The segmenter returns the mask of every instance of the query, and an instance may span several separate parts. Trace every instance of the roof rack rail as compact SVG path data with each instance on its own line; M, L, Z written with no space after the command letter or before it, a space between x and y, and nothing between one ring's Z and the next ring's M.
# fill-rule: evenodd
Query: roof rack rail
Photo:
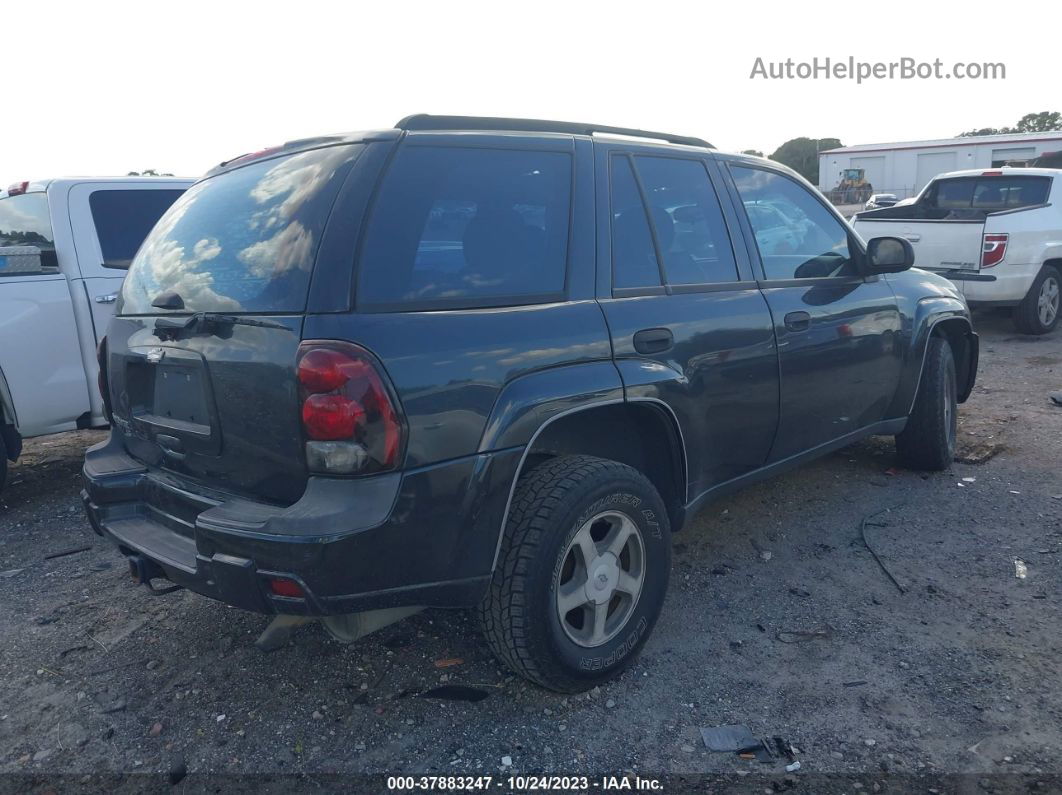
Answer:
M711 144L700 138L629 128L570 122L515 118L464 116L448 116L424 114L418 114L404 117L394 126L398 129L410 131L441 130L472 130L528 132L552 132L582 135L600 133L662 140L671 143L710 148L714 148Z

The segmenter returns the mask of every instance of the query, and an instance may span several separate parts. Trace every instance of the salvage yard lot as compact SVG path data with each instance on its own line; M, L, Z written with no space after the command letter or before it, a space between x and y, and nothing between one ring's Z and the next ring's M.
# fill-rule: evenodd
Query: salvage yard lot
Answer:
M179 771L358 773L640 772L646 774L782 770L704 750L698 727L744 722L757 736L780 735L799 748L800 777L820 772L971 773L975 780L1003 772L1062 775L1062 412L1046 395L1062 387L1062 331L1040 338L1017 336L1006 317L989 313L974 318L983 341L978 386L960 414L960 459L949 472L929 475L895 469L892 439L872 440L713 504L677 537L670 593L659 626L639 659L620 679L584 696L561 697L508 674L490 657L468 615L430 610L345 647L315 626L299 628L292 645L268 655L252 646L267 620L185 592L157 598L130 583L122 557L89 530L78 500L80 451L101 434L81 433L32 441L0 505L0 772ZM438 700L422 695L441 684L465 686L482 701ZM901 593L867 551L859 530L864 517L886 510L866 523L866 537L905 591ZM1026 578L1016 577L1016 558L1026 564Z

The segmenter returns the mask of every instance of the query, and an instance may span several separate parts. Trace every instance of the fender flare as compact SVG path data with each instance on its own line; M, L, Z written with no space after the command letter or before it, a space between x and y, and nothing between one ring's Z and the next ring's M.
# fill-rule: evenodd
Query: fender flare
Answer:
M906 357L907 364L902 375L887 416L891 418L907 417L913 409L924 369L929 340L939 324L948 321L959 321L964 327L968 342L967 351L968 360L965 364L966 377L965 382L958 385L958 402L964 402L972 390L975 381L979 350L979 339L973 328L968 309L960 299L944 296L936 296L921 299L917 305L909 337L911 341Z
M577 413L614 405L651 405L662 412L673 425L681 448L682 480L687 480L685 444L680 425L671 408L663 401L651 398L628 398L618 371L613 361L600 361L564 366L529 374L509 383L497 398L479 445L480 452L523 447L508 487L508 494L497 528L497 538L490 572L496 568L504 532L518 483L536 439L554 422ZM683 495L687 484L683 483Z

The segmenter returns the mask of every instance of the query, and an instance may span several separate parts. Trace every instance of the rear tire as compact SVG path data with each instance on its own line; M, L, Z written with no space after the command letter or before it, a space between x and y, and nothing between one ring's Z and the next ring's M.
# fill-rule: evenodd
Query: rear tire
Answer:
M957 427L957 399L956 370L951 347L945 339L934 336L929 340L922 374L914 406L904 430L895 437L899 461L904 467L917 470L940 471L948 468L954 459Z
M1057 267L1046 264L1041 270L1026 296L1014 311L1013 317L1018 332L1031 335L1042 335L1050 332L1057 326L1062 309L1062 275Z
M563 456L546 461L523 476L515 489L493 579L478 609L483 634L494 654L514 672L550 690L569 693L585 690L619 674L636 656L654 628L666 594L670 568L671 540L667 513L658 492L638 470L616 462L588 456Z

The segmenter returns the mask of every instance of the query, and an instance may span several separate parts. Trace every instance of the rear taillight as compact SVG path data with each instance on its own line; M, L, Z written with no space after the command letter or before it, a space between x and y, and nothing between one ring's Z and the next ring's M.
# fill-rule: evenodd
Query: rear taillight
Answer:
M23 181L10 185L8 188L8 196L14 196L24 194L28 191L29 181Z
M369 474L394 469L398 464L404 435L396 400L387 385L375 359L364 349L350 343L312 341L301 343L297 364L302 425L306 439L307 464L312 471L336 474Z
M1001 262L1005 255L1009 237L1007 233L984 234L981 263L981 267L986 268L991 267Z
M98 370L97 379L98 387L103 403L104 413L108 421L111 422L112 418L107 371L107 341L105 336L99 342L97 348L97 354Z

